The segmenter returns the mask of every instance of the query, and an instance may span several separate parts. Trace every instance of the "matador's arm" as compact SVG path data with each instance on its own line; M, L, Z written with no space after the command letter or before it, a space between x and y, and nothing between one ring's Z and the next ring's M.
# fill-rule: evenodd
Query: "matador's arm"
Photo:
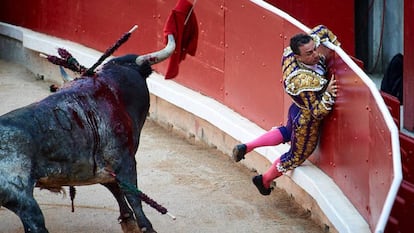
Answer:
M334 104L334 99L332 95L328 92L326 91L321 95L323 96L318 96L316 92L308 91L306 91L299 94L299 95L305 108L310 110L310 111L314 118L322 120L324 117L330 113Z
M333 32L325 26L323 25L317 25L319 26L314 27L309 34L312 37L315 42L315 44L317 47L322 43L326 41L328 41L337 46L340 46L341 43L338 40L335 34L333 34Z

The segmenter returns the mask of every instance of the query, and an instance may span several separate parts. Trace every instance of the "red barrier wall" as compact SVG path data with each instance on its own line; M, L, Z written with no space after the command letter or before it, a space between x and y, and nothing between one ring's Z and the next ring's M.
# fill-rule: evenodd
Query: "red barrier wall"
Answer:
M180 67L180 73L175 81L211 97L226 105L245 116L265 129L284 123L290 101L282 91L280 59L288 38L300 30L288 21L248 0L210 0L197 2L195 11L199 24L199 46L195 57L187 57ZM333 61L334 70L340 86L338 100L333 113L329 116L322 133L321 143L311 160L335 180L335 181L374 229L392 178L391 145L389 133L373 97L363 81L336 55ZM129 41L118 50L116 54L133 53L145 53L163 47L163 26L171 10L175 4L176 0L152 1L142 0L115 2L107 0L95 1L87 1L39 0L35 1L15 0L3 0L0 9L0 21L22 26L40 32L74 41L102 51L111 45L135 24L139 24L139 29L134 33ZM166 67L166 62L156 66L157 71L163 73ZM353 9L344 8L348 13L353 15Z
M336 58L334 64L339 90L337 101L333 112L325 121L320 144L316 151L310 159L313 163L318 165L323 171L333 178L343 192L347 194L354 205L367 220L372 229L380 214L385 198L393 177L391 135L374 98L368 88L357 74L350 69L340 58Z

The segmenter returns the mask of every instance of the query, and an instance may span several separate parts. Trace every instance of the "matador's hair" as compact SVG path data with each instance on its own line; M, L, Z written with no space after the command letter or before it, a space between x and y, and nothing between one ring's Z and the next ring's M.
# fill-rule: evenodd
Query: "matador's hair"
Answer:
M290 47L293 53L297 55L300 55L300 52L299 47L310 42L312 39L312 37L310 35L302 33L301 33L294 36L290 39Z

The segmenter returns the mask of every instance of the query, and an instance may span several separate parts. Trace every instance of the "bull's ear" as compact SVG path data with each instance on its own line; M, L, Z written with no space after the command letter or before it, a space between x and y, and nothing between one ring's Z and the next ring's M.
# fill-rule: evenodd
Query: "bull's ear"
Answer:
M153 70L149 61L145 61L140 65L139 66L139 73L141 74L143 78L147 78L153 71Z

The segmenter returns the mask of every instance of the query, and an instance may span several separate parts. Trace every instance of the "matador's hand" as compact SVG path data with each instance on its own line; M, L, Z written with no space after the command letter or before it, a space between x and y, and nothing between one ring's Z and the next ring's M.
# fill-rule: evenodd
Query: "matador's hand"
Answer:
M335 76L333 73L330 80L326 91L327 91L334 97L338 96L337 95L337 88Z

